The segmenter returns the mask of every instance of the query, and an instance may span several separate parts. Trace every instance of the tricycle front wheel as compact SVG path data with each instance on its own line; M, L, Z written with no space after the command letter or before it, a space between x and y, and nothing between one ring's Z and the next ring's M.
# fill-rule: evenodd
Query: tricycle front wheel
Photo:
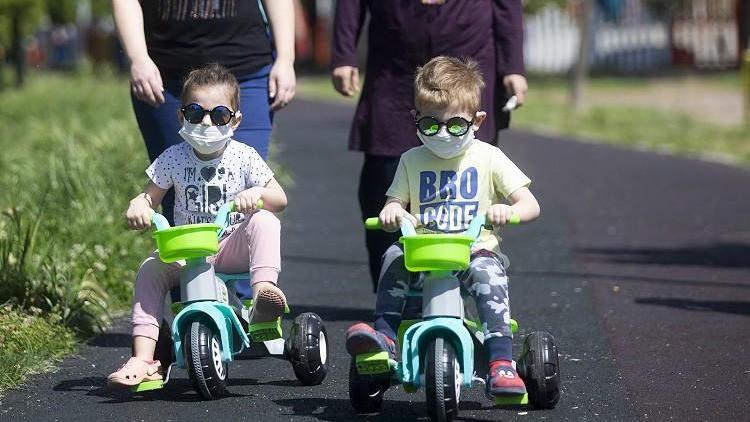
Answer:
M199 394L206 400L212 400L227 394L226 384L228 375L228 365L221 358L221 351L220 340L214 331L213 327L200 321L192 321L183 336L183 348L185 352L185 362L187 366L189 376Z
M432 420L441 422L453 420L457 416L461 382L460 369L455 351L451 343L442 337L437 337L429 343L425 358L426 404L428 414Z

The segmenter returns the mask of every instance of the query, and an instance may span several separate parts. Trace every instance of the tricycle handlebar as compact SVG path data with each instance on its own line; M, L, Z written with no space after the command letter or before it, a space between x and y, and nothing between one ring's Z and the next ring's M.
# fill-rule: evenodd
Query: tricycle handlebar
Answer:
M463 234L474 238L478 237L482 227L486 226L486 215L478 215L472 219L468 229ZM402 235L407 236L416 234L415 229L408 218L402 218L401 223L401 229ZM364 223L367 230L377 230L382 229L382 224L379 217L371 217L366 219ZM513 225L521 224L520 216L513 214L506 224Z
M217 212L217 215L214 221L214 223L221 227L219 234L220 236L229 224L229 214L235 210L235 205L234 201L229 201L222 205ZM162 230L170 227L169 223L164 216L154 211L150 220L157 230ZM258 210L263 208L263 200L259 198L257 205Z

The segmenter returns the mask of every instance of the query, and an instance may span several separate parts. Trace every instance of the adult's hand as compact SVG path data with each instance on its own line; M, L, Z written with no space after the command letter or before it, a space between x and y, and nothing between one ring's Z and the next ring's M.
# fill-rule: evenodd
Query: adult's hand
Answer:
M135 61L131 64L131 88L136 98L149 104L154 107L157 107L165 101L163 91L164 93L163 82L159 70L153 61L148 57L141 60Z
M296 87L296 77L292 61L277 59L273 65L269 77L269 97L273 99L273 103L271 105L271 109L275 111L284 107L294 98Z
M503 79L503 84L505 87L506 91L509 96L515 95L517 98L518 104L517 102L516 108L522 106L525 100L525 97L528 90L528 84L526 79L523 75L515 74L508 74Z
M359 91L359 72L358 68L350 66L341 66L333 69L332 74L332 79L334 87L339 93L345 96L350 97Z

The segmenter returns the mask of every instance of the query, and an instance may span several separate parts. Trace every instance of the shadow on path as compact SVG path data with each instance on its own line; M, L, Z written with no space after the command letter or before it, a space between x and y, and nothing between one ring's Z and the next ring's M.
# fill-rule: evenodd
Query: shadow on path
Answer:
M516 269L510 268L508 272L510 276L515 276L523 278L529 277L556 278L577 279L591 281L612 281L623 282L628 281L632 282L687 286L694 286L718 288L733 288L750 289L750 283L727 282L703 280L695 280L672 278L664 278L612 273L595 273L583 271L565 271Z
M639 298L634 301L638 304L657 305L684 310L705 312L726 313L740 315L750 316L750 302L744 301L715 301L699 300L676 298L665 298L648 297L644 298Z
M630 264L635 263L641 264L664 265L693 266L719 268L750 268L750 245L742 243L730 242L719 242L710 245L669 248L581 248L576 251L596 260Z

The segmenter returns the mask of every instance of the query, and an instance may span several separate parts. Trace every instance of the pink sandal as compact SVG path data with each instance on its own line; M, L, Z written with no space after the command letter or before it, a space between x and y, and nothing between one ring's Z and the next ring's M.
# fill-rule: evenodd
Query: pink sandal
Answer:
M155 381L162 380L161 367L159 360L150 363L135 357L131 357L122 367L115 372L109 375L107 379L107 384L109 388L127 387L131 387L139 384L144 381Z

